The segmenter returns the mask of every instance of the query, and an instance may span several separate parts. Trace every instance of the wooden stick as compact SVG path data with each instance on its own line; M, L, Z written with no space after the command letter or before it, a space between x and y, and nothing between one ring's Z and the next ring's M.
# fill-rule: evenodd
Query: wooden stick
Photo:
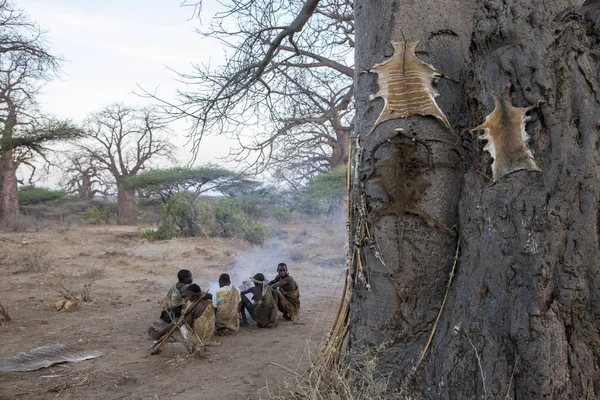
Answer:
M162 349L169 339L181 325L185 319L198 304L202 300L203 300L208 293L207 291L197 300L189 307L186 309L174 324L167 332L158 342L154 344L152 348L151 355L155 355L160 353Z

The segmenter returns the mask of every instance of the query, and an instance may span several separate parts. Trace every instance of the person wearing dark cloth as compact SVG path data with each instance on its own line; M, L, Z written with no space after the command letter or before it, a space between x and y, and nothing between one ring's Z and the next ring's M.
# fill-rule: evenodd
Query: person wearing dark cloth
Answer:
M242 316L242 324L247 325L245 310L248 310L251 317L257 324L258 328L272 328L277 326L277 322L278 314L276 301L274 295L273 290L268 284L262 273L258 273L251 278L255 286L241 292L241 296L242 304L241 308ZM253 294L252 302L247 298L247 294Z
M172 286L166 296L161 302L161 312L160 319L166 323L170 323L177 320L181 316L183 307L186 301L185 297L183 295L187 288L193 281L192 272L186 269L181 269L177 274L178 282Z
M296 282L288 273L287 265L284 262L277 265L277 271L278 275L268 283L274 290L279 311L283 313L283 317L288 320L295 321L299 319L300 301L300 297L298 284Z
M197 349L198 345L203 346L218 344L214 338L215 322L215 313L212 301L207 298L207 293L202 292L200 287L196 284L190 284L186 290L185 297L189 297L184 312L189 312L183 321L193 332L189 333L182 326L184 338L193 349ZM174 323L171 323L159 331L151 327L148 333L153 339L159 340L173 327ZM194 307L188 311L189 307ZM199 301L197 304L193 304Z

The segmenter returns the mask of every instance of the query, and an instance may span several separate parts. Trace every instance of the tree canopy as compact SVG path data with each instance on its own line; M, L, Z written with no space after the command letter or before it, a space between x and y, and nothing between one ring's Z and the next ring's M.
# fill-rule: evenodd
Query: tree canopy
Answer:
M312 180L308 186L308 192L310 196L318 198L335 199L342 199L347 196L347 167L338 167L330 172L318 175Z
M246 179L243 175L227 169L212 165L202 166L203 167L189 168L174 167L174 168L148 170L124 180L122 184L124 188L134 188L140 191L147 197L159 197L165 202L175 195L185 191L196 197L203 193L214 191L227 195L234 195L240 192L247 191L259 185L256 181Z
M66 197L66 193L64 191L32 186L23 186L19 188L18 197L19 205L24 206L22 205L38 204L43 203L50 202L62 199Z

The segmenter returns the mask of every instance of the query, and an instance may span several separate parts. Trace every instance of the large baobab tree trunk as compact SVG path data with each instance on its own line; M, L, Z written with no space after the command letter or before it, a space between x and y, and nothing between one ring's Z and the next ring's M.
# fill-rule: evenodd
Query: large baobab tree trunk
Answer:
M464 133L459 141L434 118L414 117L382 123L362 145L365 150L354 166L360 168L358 183L369 212L381 210L389 200L389 186L380 185L386 174L395 173L399 190L410 191L422 187L417 206L440 224L411 212L385 216L374 223L371 236L377 246L365 248L363 268L351 307L348 351L359 355L376 348L379 372L390 374L392 386L406 388L434 398L599 398L600 382L596 368L600 362L600 240L600 152L600 13L596 5L580 7L569 1L516 0L468 1L427 0L423 2L356 0L356 68L370 67L392 55L391 41L420 40L417 56L464 83L440 82L438 103L457 132L480 124L494 106L490 94L510 88L515 106L526 107L541 99L545 102L527 126L533 152L544 172L516 171L492 185L482 174L490 175L490 157L482 151L483 144ZM367 98L377 90L375 75L362 74L357 81L357 133L364 136L378 117L383 102ZM454 278L445 297L459 236L461 245ZM391 143L381 144L394 134L394 128L404 129ZM356 211L352 223L355 233L362 220ZM454 227L454 237L439 226ZM415 372L417 359L425 357ZM435 322L445 299L440 320Z
M81 183L78 183L78 195L80 199L85 200L93 200L94 196L92 185L92 179L93 179L92 175L84 173L81 177Z
M136 204L135 189L125 189L119 188L118 191L118 221L117 221L119 225L137 225L137 213Z
M18 189L17 180L15 172L16 168L13 158L13 150L7 150L9 151L0 152L0 221L3 225L10 226L19 218Z

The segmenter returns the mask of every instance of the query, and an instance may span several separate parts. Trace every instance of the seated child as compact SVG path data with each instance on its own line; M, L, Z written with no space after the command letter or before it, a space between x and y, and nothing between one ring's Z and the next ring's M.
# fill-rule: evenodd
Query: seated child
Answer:
M213 304L216 309L216 329L218 335L223 336L233 333L237 333L240 327L239 310L241 299L240 292L236 287L232 287L230 277L228 274L221 274L219 278L219 288L213 297Z

